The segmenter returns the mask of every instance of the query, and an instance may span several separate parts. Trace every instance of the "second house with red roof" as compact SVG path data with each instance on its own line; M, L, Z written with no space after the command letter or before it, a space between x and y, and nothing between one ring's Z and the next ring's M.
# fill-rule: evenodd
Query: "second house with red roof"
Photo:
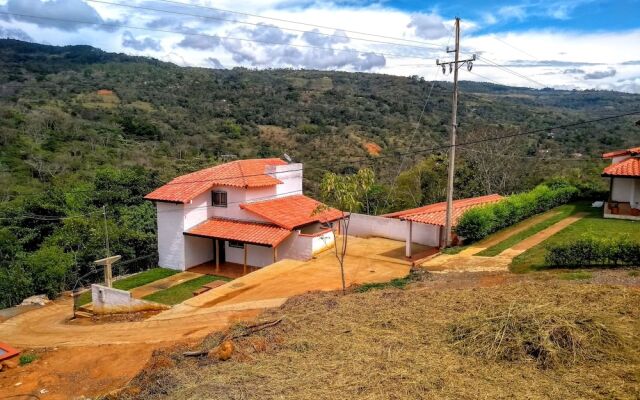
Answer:
M232 264L253 267L262 267L284 258L306 260L312 258L313 254L334 245L334 236L330 225L344 216L338 209L319 207L321 203L302 194L303 165L273 158L240 160L208 168L178 177L144 197L156 203L157 213L159 266L180 270L206 264L217 267Z

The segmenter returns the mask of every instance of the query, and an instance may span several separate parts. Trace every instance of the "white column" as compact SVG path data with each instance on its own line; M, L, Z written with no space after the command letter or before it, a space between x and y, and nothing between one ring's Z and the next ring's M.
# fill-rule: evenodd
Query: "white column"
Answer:
M406 237L406 249L405 253L406 257L411 257L412 253L412 247L411 249L412 239L412 221L405 221L406 223L407 228Z

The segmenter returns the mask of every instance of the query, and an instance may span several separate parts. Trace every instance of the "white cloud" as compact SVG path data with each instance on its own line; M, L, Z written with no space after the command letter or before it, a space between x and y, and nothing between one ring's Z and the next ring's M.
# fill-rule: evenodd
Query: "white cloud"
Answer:
M122 46L130 48L140 51L148 50L161 51L162 47L160 41L147 37L141 39L137 38L130 32L126 30L122 37Z
M445 26L443 18L436 14L415 14L411 16L411 22L406 26L415 29L415 36L426 39L437 39L448 36L449 32Z

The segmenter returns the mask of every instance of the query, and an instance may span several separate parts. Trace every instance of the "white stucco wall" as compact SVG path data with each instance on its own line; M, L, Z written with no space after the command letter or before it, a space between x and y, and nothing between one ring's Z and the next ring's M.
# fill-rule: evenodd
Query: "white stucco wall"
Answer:
M214 257L214 244L213 239L184 235L185 250L184 248L185 256L185 268L190 268L208 261L211 261Z
M294 163L292 164L273 166L267 166L266 172L271 175L283 182L275 187L278 197L300 194L302 194L303 172L303 164L299 163Z
M308 260L312 258L313 254L313 237L311 236L300 235L300 231L294 231L289 237L278 246L278 260L286 258L297 260Z
M312 237L312 253L316 254L329 248L333 247L335 241L335 237L333 231L326 231L328 232L319 233Z
M348 235L359 236L365 237L370 236L380 237L402 241L406 240L408 222L394 218L390 218L352 213L350 219ZM439 246L439 227L434 225L412 223L412 242L424 245L436 247Z
M613 201L626 202L631 202L632 196L634 193L634 179L624 178L613 178L612 192L611 195Z
M273 263L273 251L271 247L253 245L249 244L247 246L247 265L255 267L262 267ZM244 250L241 248L230 247L227 241L225 246L226 256L226 261L242 265L244 264Z
M170 203L156 202L157 218L157 227L159 262L158 263L160 267L169 268L179 270L185 270L184 250L185 251L183 230L184 232L184 205Z

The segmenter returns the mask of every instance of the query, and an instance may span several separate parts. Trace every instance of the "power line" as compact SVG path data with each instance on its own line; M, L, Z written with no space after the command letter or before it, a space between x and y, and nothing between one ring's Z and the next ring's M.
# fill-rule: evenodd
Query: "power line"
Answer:
M505 66L499 64L487 58L482 56L478 56L478 58L483 60L493 65L489 65L486 67L495 67L516 76L531 82L543 88L547 87L547 86L531 78L517 72ZM482 66L484 65L479 65Z
M7 12L0 12L0 15L20 16L21 17L56 21L74 24L81 24L110 27L111 28L124 28L137 30L179 34L187 36L193 36L242 41L289 47L310 48L324 50L328 50L336 52L347 52L368 55L380 55L392 58L405 58L428 59L431 58L408 55L404 55L375 51L367 51L352 49L338 49L331 47L273 42L264 40L251 39L203 33L178 31L163 29L133 26L121 24L92 22L71 19L37 16L26 14Z
M216 8L197 4L190 4L177 1L167 0L155 0L160 2L210 10L258 18L275 21L323 29L327 29L341 31L348 33L362 35L406 42L411 43L423 44L436 46L440 46L439 44L431 42L420 41L409 39L376 34L339 28L331 27L327 26L301 22L280 18L263 16L249 13Z
M343 35L331 34L320 32L309 31L301 29L289 28L278 26L265 25L261 23L255 23L224 18L220 17L188 13L159 9L150 7L127 4L117 3L101 0L87 0L85 1L96 3L113 5L117 6L171 14L189 16L199 18L214 20L225 21L240 24L278 29L306 34L318 35L318 36L342 38L364 41L368 42L421 49L434 50L440 47L429 47L396 43L364 38L348 37Z
M90 215L98 213L103 213L102 209L95 211L71 216L59 217L42 215L30 214L24 214L11 217L0 217L1 220L16 219L16 218L33 219L43 221L55 221L71 219L79 218L83 218Z
M501 39L494 35L490 35L490 37L497 41L498 41L509 47L510 47L515 50L534 59L539 61L539 59L535 56L513 45L512 45L504 40Z

